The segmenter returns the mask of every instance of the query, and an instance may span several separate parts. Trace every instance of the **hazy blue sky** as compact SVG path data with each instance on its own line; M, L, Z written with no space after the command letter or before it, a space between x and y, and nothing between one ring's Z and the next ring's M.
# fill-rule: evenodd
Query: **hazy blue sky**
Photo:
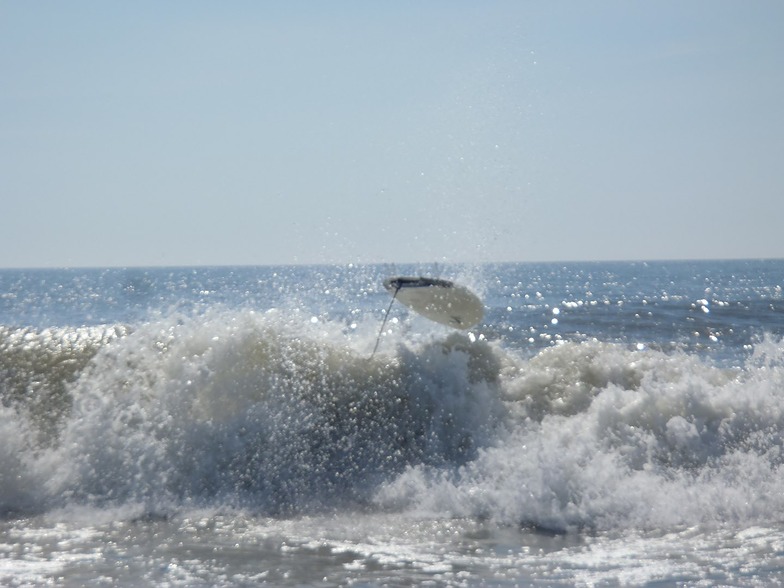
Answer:
M689 1L331 2L33 2L0 0L0 267L138 265L500 261L784 257L784 1Z

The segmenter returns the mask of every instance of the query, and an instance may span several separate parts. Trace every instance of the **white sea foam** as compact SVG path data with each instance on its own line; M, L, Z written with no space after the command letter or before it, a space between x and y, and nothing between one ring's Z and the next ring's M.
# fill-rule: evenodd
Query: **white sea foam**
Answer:
M619 346L594 343L568 344L546 351L528 362L518 362L506 371L501 388L508 409L509 428L472 461L453 470L418 464L382 487L377 496L379 504L455 516L486 516L505 523L528 523L552 529L586 528L663 528L702 523L747 523L778 519L784 505L784 473L781 468L782 429L784 414L784 349L780 342L767 341L764 361L754 358L741 370L728 370L711 366L690 355L631 351Z
M360 500L375 483L409 463L464 463L484 444L502 409L495 387L496 369L492 350L461 335L413 349L402 346L395 355L382 354L370 361L339 338L337 325L294 321L276 314L213 312L194 318L174 317L145 325L118 341L102 347L69 390L73 402L56 447L37 453L37 467L51 467L46 487L50 502L144 503L154 510L187 501L207 501L216 498L252 503L263 509L298 508L310 504L329 506L336 500Z
M470 334L432 335L413 340L389 337L384 351L370 361L365 354L368 332L347 334L344 324L323 320L314 323L297 313L215 310L200 315L164 317L105 342L67 390L72 402L55 445L38 447L29 422L10 406L0 412L1 501L5 510L62 507L68 504L137 505L150 513L192 504L235 503L270 513L374 504L376 508L450 516L483 517L509 524L530 524L551 529L676 528L681 525L734 521L752 524L777 516L784 506L784 474L781 470L784 421L784 345L771 337L759 342L745 365L730 370L688 353L668 353L594 341L556 345L530 358Z

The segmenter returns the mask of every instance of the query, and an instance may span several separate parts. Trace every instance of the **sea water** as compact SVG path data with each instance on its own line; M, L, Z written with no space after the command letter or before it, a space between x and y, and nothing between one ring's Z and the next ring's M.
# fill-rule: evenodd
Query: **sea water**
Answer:
M11 586L256 586L336 586L701 585L766 586L784 581L784 260L739 261L398 266L249 267L0 271L0 584ZM380 282L397 273L454 279L483 297L485 320L470 331L455 331L420 318L390 299Z

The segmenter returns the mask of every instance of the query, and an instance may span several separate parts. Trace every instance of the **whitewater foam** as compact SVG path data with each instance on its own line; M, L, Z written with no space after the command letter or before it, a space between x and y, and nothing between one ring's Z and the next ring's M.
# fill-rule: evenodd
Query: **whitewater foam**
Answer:
M129 329L105 328L87 336L70 333L6 336L6 347L50 355L27 374L34 380L46 364L54 366L41 380L68 397L68 408L58 416L56 443L41 443L37 430L42 421L18 399L0 410L2 508L6 510L61 508L70 504L120 507L134 503L147 512L167 512L185 505L232 504L271 513L359 507L489 519L505 524L528 524L549 529L673 528L730 521L753 523L776 517L784 505L781 432L784 428L784 345L770 336L757 344L743 367L728 368L687 352L665 352L597 341L565 342L528 357L471 333L402 338L405 329L390 332L384 351L370 361L366 356L367 338L341 321L313 320L302 313L235 311L216 308L198 315L173 315ZM46 343L58 339L82 342L80 359L62 367L76 346Z
M102 346L67 388L71 404L55 448L31 453L37 469L52 467L45 484L49 506L71 501L117 504L139 501L154 510L187 501L224 500L250 504L269 511L360 500L375 483L409 463L461 463L470 459L489 434L500 410L494 379L497 375L489 345L472 343L467 336L455 336L414 349L401 345L393 356L384 353L371 362L334 335L343 326L286 320L276 313L231 313L216 311L194 317L171 317L150 323ZM20 508L8 491L6 508ZM8 459L26 452L16 449Z
M449 516L483 516L508 524L526 523L550 529L676 528L682 525L766 521L781 512L784 474L781 470L783 388L782 343L767 341L766 366L751 358L742 371L717 368L691 355L629 350L621 346L596 343L564 344L508 369L502 388L510 419L506 432L493 445L481 449L477 458L453 471L418 465L384 486L376 496L380 504L394 504Z

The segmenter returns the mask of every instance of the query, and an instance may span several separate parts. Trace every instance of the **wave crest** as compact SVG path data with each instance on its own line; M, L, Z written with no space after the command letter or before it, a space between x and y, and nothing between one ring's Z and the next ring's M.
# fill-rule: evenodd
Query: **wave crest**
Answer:
M58 461L65 464L50 491L79 501L143 502L152 508L189 501L220 500L249 505L271 512L362 504L380 481L401 472L407 465L422 463L435 465L467 463L490 436L499 419L498 370L493 368L494 352L487 343L477 344L457 336L415 350L402 346L394 356L379 356L369 361L340 340L309 333L275 316L250 314L220 315L148 325L98 352L72 388L73 411L62 435Z
M776 518L784 506L784 343L771 337L758 342L744 365L729 369L683 352L668 353L594 341L564 343L527 358L499 343L461 332L409 341L387 339L386 352L368 359L365 342L353 341L341 325L292 314L212 311L196 316L171 316L129 330L119 327L40 332L0 331L0 359L4 362L0 432L0 509L43 509L71 504L138 505L149 513L190 505L237 505L272 514L343 508L394 509L429 512L441 516L481 516L509 524L530 524L560 530L571 528L663 527Z
M544 352L529 361L517 361L502 386L509 411L510 425L492 446L481 449L477 458L453 471L417 465L382 487L376 497L378 504L432 511L453 516L482 516L513 524L525 523L563 531L572 527L611 528L668 528L679 525L714 524L729 521L764 521L777 516L784 504L784 475L782 453L784 446L784 344L766 339L763 362L755 353L742 369L721 369L688 354L630 350L626 347L595 342L572 343Z

